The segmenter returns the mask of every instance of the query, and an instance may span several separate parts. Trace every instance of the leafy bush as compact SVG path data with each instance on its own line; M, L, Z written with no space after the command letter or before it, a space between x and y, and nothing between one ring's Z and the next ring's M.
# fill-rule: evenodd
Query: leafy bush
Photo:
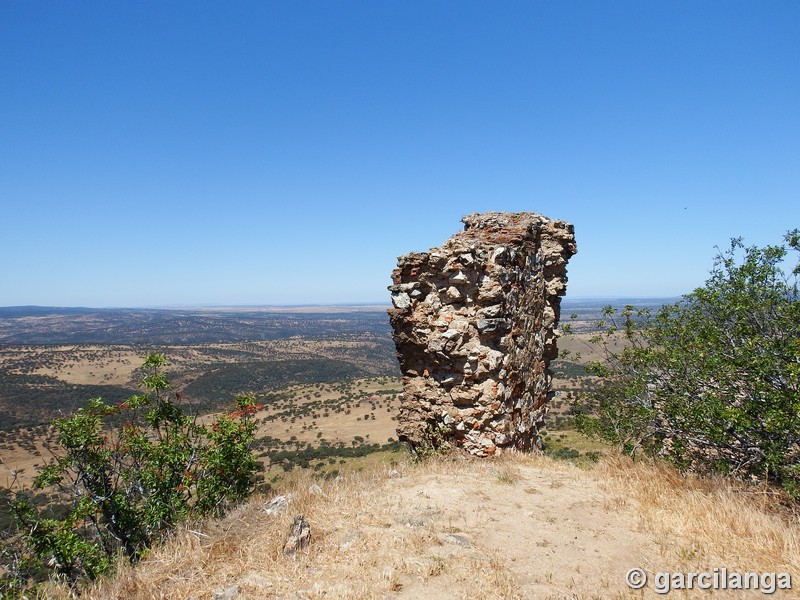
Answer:
M784 246L744 247L740 238L733 240L728 251L718 253L707 283L654 315L627 305L621 312L607 307L601 337L607 347L606 360L590 367L602 380L599 389L583 397L593 415L578 418L583 430L607 438L632 455L642 451L663 456L683 468L777 482L796 495L800 495L800 300L797 281L800 265L787 275L781 267L789 249L800 250L800 231L787 233ZM609 340L623 336L628 345L616 352Z
M567 447L562 447L546 453L547 455L557 459L564 460L571 460L579 458L581 454L580 451Z
M49 518L21 495L12 504L25 552L16 554L16 570L10 569L6 577L6 588L20 587L20 580L43 566L70 583L93 578L109 570L119 552L135 562L149 546L165 537L178 523L208 515L221 515L230 504L244 500L253 489L259 464L249 449L256 431L252 416L258 408L252 395L236 397L236 410L205 426L177 406L180 394L169 395L170 386L163 373L166 358L161 354L150 354L144 362L143 392L113 406L97 398L68 418L54 421L57 443L53 457L37 476L34 488L57 488L71 501L68 514L61 519Z

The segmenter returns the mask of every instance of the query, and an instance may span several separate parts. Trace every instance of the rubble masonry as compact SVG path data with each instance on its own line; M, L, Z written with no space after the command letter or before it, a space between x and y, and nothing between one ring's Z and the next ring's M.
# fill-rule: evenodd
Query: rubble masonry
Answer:
M534 213L509 213L493 212L464 216L465 230L454 235L439 248L400 256L390 288L394 308L388 311L403 378L404 394L399 415L398 436L416 447L438 447L449 442L476 456L499 454L505 447L527 450L540 445L539 434L550 393L549 362L556 358L560 301L566 289L566 263L576 251L573 225Z

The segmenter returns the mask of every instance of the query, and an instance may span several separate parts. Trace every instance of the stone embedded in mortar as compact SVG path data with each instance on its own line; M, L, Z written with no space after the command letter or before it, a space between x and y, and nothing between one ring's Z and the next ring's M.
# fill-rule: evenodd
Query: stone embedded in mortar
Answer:
M491 455L510 447L527 450L539 445L539 433L550 392L551 376L547 365L558 356L556 342L561 299L566 289L566 263L576 251L573 225L534 213L493 213L471 214L462 219L466 227L438 248L399 256L390 289L394 308L388 311L403 377L404 393L399 415L398 437L416 446L438 446L448 441L477 456Z

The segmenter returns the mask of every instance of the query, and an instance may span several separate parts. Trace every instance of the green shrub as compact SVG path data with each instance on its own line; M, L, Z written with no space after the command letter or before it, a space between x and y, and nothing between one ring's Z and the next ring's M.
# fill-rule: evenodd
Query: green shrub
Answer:
M579 458L581 455L580 451L567 447L563 447L545 453L550 456L557 459L564 460L573 460Z
M170 386L162 371L166 363L163 354L151 354L144 360L143 392L113 406L97 398L70 417L53 422L58 441L51 461L39 471L34 488L56 487L72 502L63 518L48 518L22 495L11 504L20 531L27 567L6 573L6 589L11 589L34 568L45 566L55 575L73 584L107 572L120 552L135 562L146 549L169 534L179 522L211 515L221 515L229 505L243 501L253 489L259 464L250 449L256 431L252 416L258 408L252 394L236 397L236 409L206 427L176 404L181 395L169 393Z
M620 352L607 351L607 361L590 366L602 380L599 389L582 397L592 414L577 417L584 430L607 438L634 456L641 451L666 457L678 466L702 472L716 472L754 480L767 480L780 484L797 496L800 491L800 354L800 302L797 266L787 275L781 267L789 249L800 250L800 231L787 233L784 246L744 247L740 239L733 240L729 249L718 254L710 276L705 285L654 315L629 306L620 312L607 307L603 339L623 335L629 345Z

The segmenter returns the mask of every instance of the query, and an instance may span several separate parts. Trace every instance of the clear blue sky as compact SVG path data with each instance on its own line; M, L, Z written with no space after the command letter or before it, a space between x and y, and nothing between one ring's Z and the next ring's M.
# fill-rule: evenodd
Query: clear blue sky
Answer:
M5 0L0 11L0 305L141 306L185 304L274 304L387 302L390 272L398 254L435 247L460 228L460 216L477 210L532 211L574 222L579 251L570 264L568 297L681 295L705 281L715 248L740 235L753 244L777 243L788 228L800 227L800 1L413 2L407 1L161 2L60 2Z

